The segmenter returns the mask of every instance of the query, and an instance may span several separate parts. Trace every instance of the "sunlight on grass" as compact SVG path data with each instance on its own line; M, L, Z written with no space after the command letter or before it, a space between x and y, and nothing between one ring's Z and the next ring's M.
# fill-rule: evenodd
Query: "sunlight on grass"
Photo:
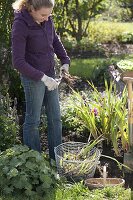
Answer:
M102 22L103 24L107 26L114 27L116 28L117 27L124 31L125 32L133 32L133 23L131 22L109 22L105 21L107 22ZM102 25L101 23L100 25Z
M126 32L133 32L133 23L132 22L130 23L126 23L122 22L124 23L118 23L117 21L116 25L118 25L122 27L123 27L125 33ZM114 24L116 23L112 23L112 25Z
M100 43L116 41L120 36L121 35L126 32L131 33L133 33L133 27L132 23L120 23L116 22L100 21L94 21L90 23L88 31L89 31L89 35L90 41L94 43L96 42Z
M112 57L111 59L103 58L96 58L80 59L72 59L71 63L70 72L71 75L78 76L84 79L88 79L93 80L97 78L101 72L105 73L105 69L107 69L109 65L115 63L120 60L124 58L118 57Z
M133 61L133 54L131 54L126 56L125 55L125 59L127 59L128 61L128 59L132 61Z
M88 78L88 77L93 79L94 78L96 69L101 68L102 66L101 62L102 63L105 62L105 59L98 58L100 59L73 59L71 65L70 73L73 75L79 76L83 78Z

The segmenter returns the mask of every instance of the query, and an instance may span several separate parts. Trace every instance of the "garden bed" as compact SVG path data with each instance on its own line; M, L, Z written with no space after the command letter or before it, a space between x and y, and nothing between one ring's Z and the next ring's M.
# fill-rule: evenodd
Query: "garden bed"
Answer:
M116 162L110 159L103 157L100 158L100 163L96 169L94 177L97 178L103 177L102 176L102 169L105 164L107 167L107 177L114 178L121 178L125 180L125 188L131 188L133 191L133 173L127 173L125 169L121 170L117 165ZM120 156L116 156L111 145L104 145L103 149L103 153L107 152L104 154L112 157L116 159L120 162L123 163L124 152L122 150ZM84 139L84 142L87 142L87 138L81 136L81 138L78 134L78 136L74 133L70 133L70 135L66 135L65 131L64 130L63 137L63 141L67 142L68 141L77 141L82 142Z
M123 168L121 171L118 166L116 162L110 159L103 157L101 157L100 160L100 164L97 168L94 177L98 177L96 178L102 177L102 168L105 164L107 167L107 177L114 178L120 178L125 179L125 186L126 188L131 187L129 188L133 189L133 173L127 173L127 171ZM78 134L74 131L69 131L64 129L63 132L63 142L72 141L83 142L87 142L88 138L88 134L87 130L82 134ZM111 144L104 143L103 148L102 150L104 155L110 156L116 159L120 162L123 163L124 154L124 150L122 148L121 140L118 140L119 151L119 155L116 156L115 152ZM80 79L79 85L77 82L75 88L73 89L77 88L80 90L86 89L90 90L90 89L87 83L83 81L83 83ZM97 90L104 91L104 87L101 87ZM61 89L61 91L66 91L66 89ZM69 88L70 87L66 86L69 92ZM77 87L78 86L80 87Z
M96 178L102 177L102 168L105 164L107 167L107 169L108 177L113 178L121 178L125 179L125 186L126 188L131 187L129 188L133 189L133 174L131 173L132 174L125 173L125 171L124 170L120 170L115 161L102 157L100 159L100 164L96 170L95 175ZM87 142L88 138L88 133L87 131L80 135L78 134L74 131L66 129L63 128L63 142L71 141L82 142ZM120 153L119 157L115 155L114 151L112 146L108 144L103 146L103 150L104 154L111 156L115 158L120 162L123 163L123 157L124 153L121 149L121 141L119 141ZM85 90L83 89L90 90L90 87L89 87L87 82L83 81L82 81L78 79L73 86L74 89ZM62 98L63 95L68 95L71 91L71 90L68 85L64 84L62 84L59 89L60 89L60 97ZM48 152L47 143L47 138L46 134L41 134L41 138L42 148L43 150ZM100 87L99 90L102 91L104 90L104 87Z

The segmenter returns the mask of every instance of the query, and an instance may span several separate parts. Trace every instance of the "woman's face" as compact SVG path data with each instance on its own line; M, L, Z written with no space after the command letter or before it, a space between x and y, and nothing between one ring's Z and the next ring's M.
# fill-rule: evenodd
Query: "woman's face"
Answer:
M41 9L37 10L36 10L33 8L32 8L30 13L34 20L38 23L40 23L44 21L48 21L48 17L51 15L53 8L54 7L50 8L42 7Z

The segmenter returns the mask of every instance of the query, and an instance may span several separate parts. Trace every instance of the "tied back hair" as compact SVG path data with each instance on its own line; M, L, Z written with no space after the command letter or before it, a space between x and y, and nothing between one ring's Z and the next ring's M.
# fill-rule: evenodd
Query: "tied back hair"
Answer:
M34 9L37 10L41 9L43 7L49 8L54 7L54 0L16 0L12 5L13 9L19 11L20 11L24 8L27 8L29 11L32 5Z

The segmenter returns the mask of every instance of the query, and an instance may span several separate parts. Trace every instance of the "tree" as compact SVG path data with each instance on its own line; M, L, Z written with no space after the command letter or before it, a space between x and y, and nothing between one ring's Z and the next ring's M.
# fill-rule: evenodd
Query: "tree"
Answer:
M11 47L10 49L11 43L11 39L10 41L11 33L11 28L13 17L13 8L12 10L11 5L13 1L9 0L1 0L0 5L0 37L0 80L2 80L2 75L5 74L6 69L11 63Z
M117 0L119 5L124 8L129 9L129 10L131 14L131 21L133 18L133 0Z
M0 28L1 26L0 33L0 40L1 42L7 44L5 45L9 45L10 43L10 37L11 27L13 19L13 10L11 6L11 4L14 2L10 0L1 0L0 5Z
M95 17L98 14L104 11L105 9L105 3L104 5L105 0L90 0L88 3L88 0L58 0L55 7L55 13L57 17L56 19L56 23L58 31L62 34L64 30L65 31L69 33L72 37L76 38L77 42L79 43L83 37L86 37L88 33L88 27L91 19ZM59 27L60 24L60 29ZM60 15L59 13L60 11Z

